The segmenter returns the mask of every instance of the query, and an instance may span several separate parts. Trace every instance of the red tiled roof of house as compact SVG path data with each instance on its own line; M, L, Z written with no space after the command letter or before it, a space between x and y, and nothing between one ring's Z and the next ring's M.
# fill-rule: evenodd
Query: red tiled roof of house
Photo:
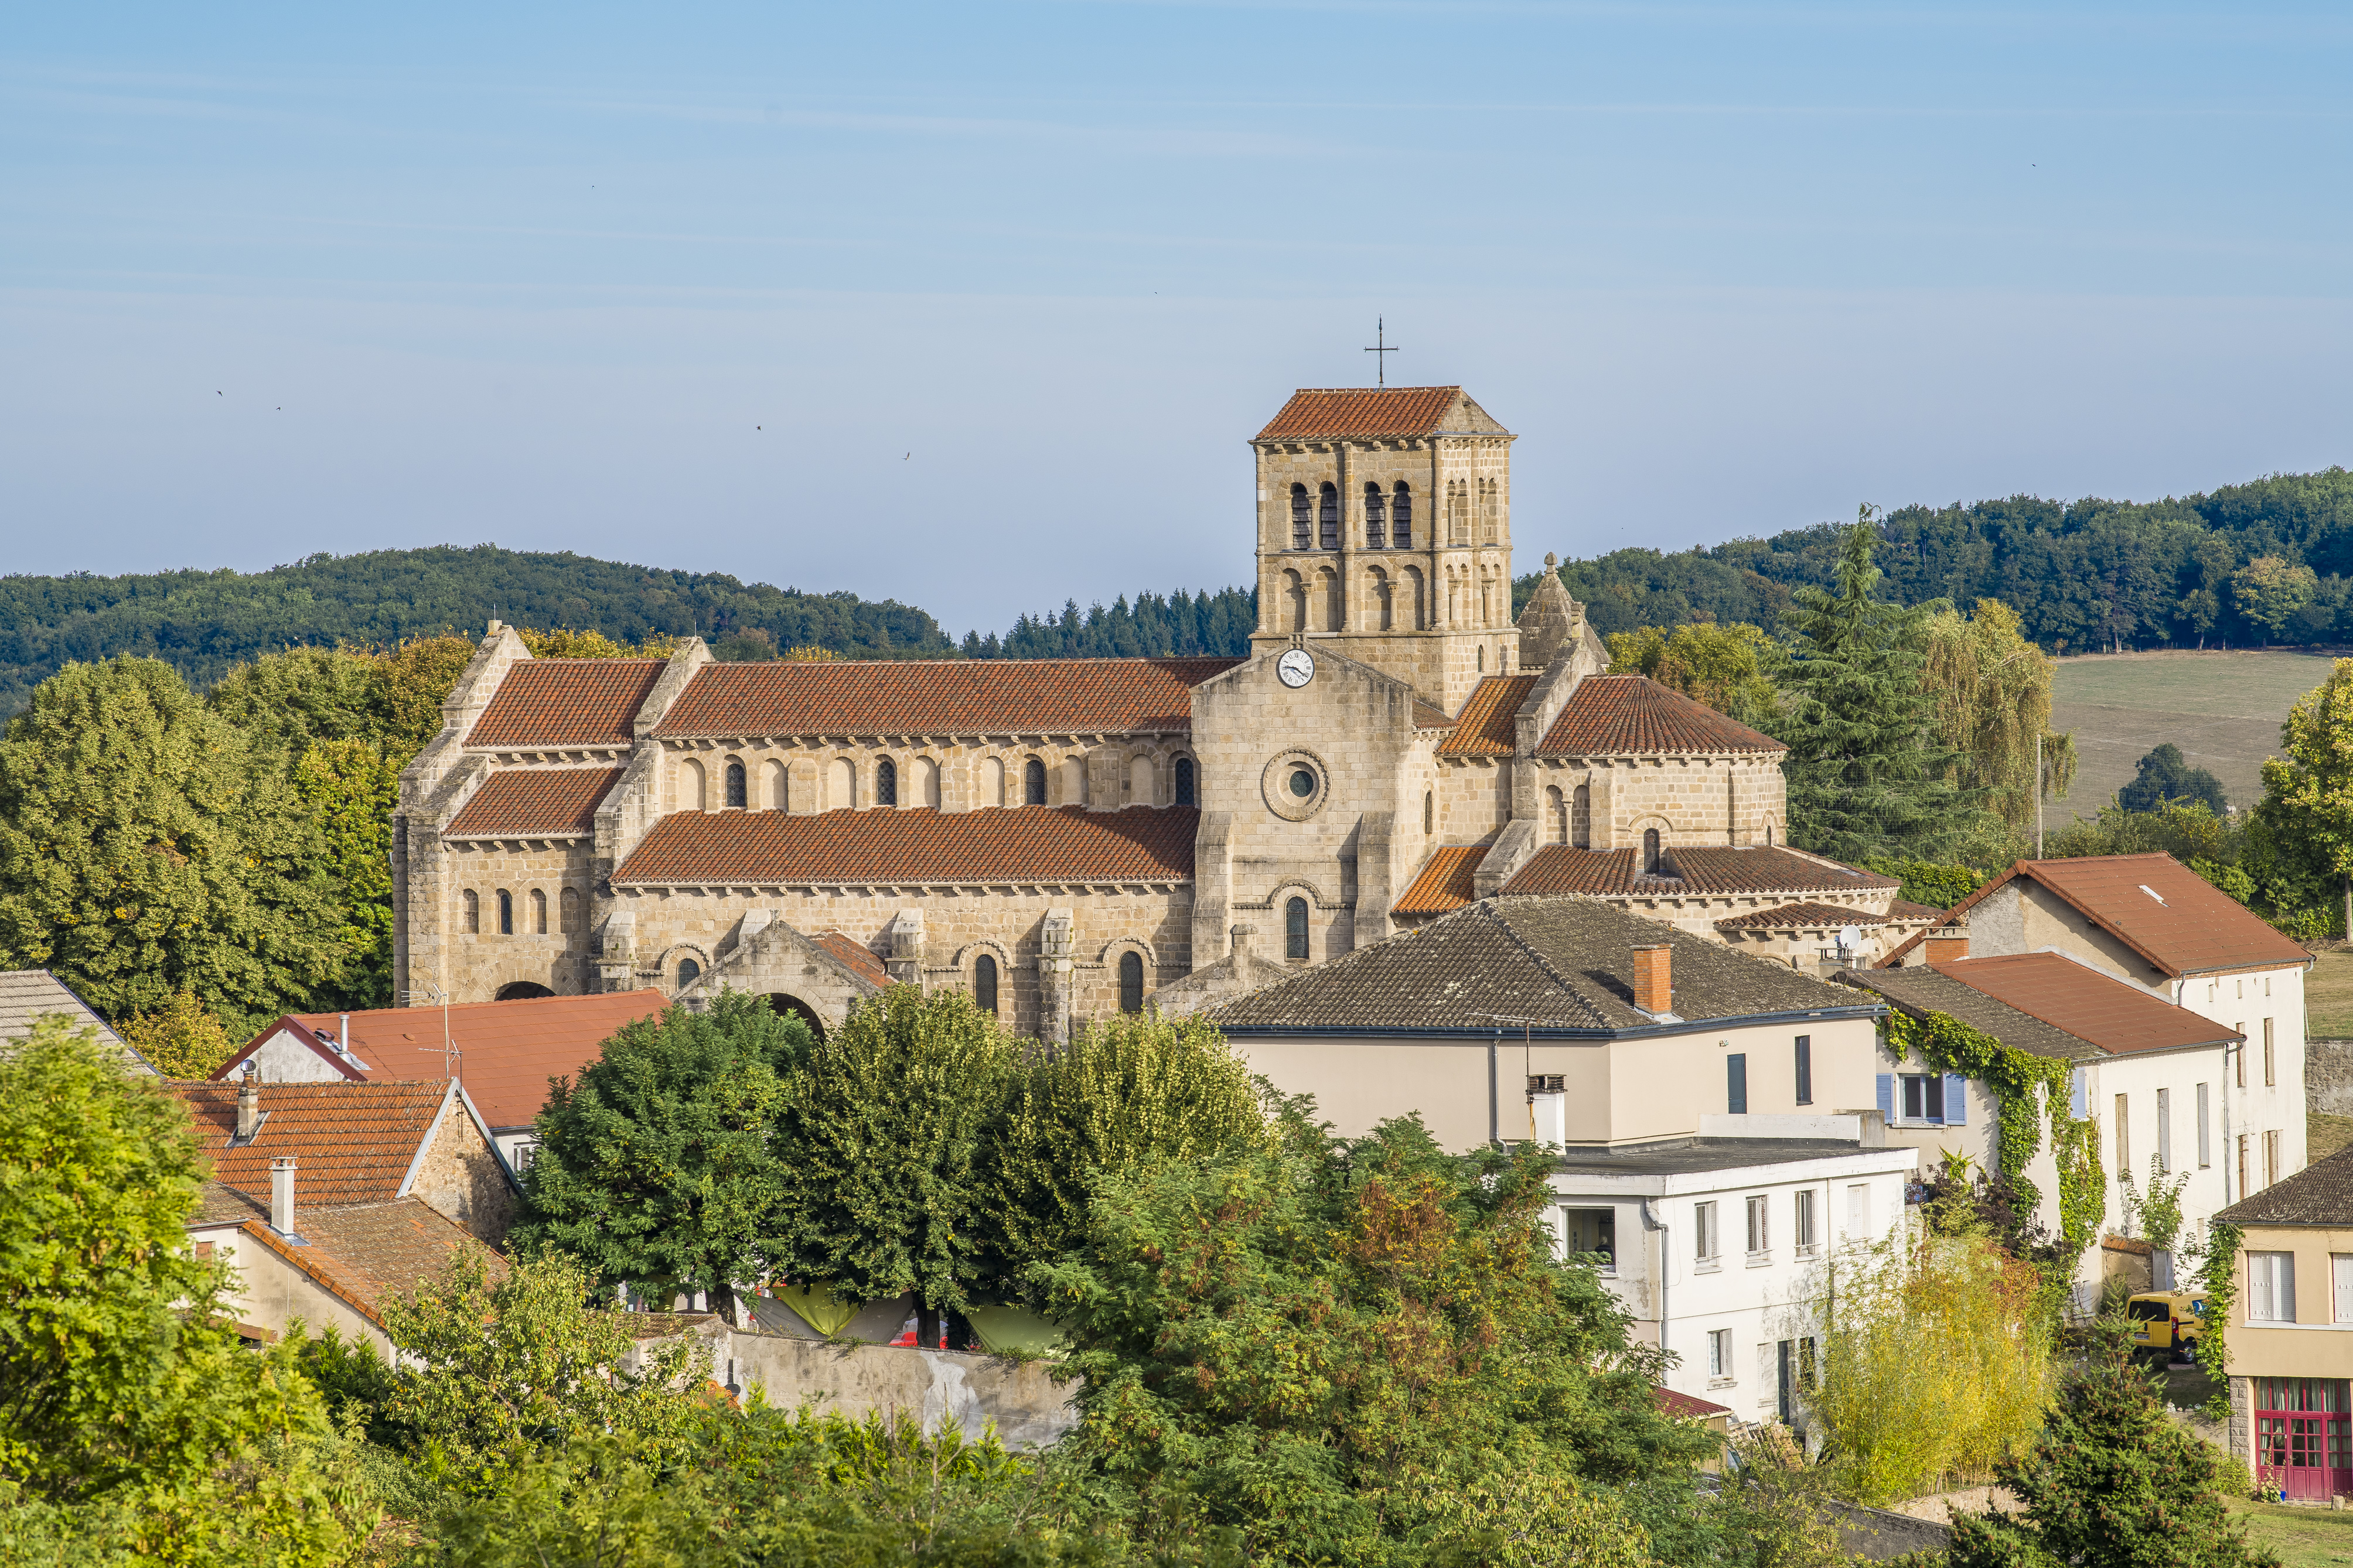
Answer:
M1750 911L1715 921L1717 930L1783 930L1838 928L1845 925L1875 926L1886 923L1889 918L1817 901L1799 901L1767 910Z
M1889 920L1907 922L1942 921L1948 911L1942 908L1900 899L1891 901Z
M482 1250L491 1279L503 1278L508 1267L502 1257L484 1247L466 1230L414 1196L378 1204L323 1208L305 1208L298 1183L295 1232L307 1245L297 1247L280 1237L264 1220L247 1220L239 1231L311 1277L381 1328L383 1306L391 1299L409 1295L422 1282L443 1274L459 1252L470 1245Z
M1638 875L1636 850L1588 850L1556 845L1541 849L1504 889L1504 895L1546 894L1624 895L1638 893L1766 893L1841 892L1900 886L1894 879L1821 861L1777 847L1670 847L1667 857L1676 877Z
M889 979L884 961L870 948L837 929L830 929L811 939L813 942L848 967L878 986L888 985Z
M663 737L699 738L836 734L1019 734L1186 731L1190 725L1190 689L1243 661L1221 658L824 662L779 661L705 665L670 707L654 733Z
M1442 428L1442 422L1462 394L1459 385L1393 388L1298 389L1254 440L1269 440L1425 436Z
M2056 952L2040 952L1952 961L1926 967L2112 1054L2123 1054L2239 1040L2244 1036L2185 1007L2177 1006Z
M288 1156L298 1160L297 1203L334 1205L396 1199L450 1090L445 1082L331 1082L260 1084L259 1107L265 1118L254 1140L239 1148L228 1148L236 1127L238 1085L231 1082L174 1082L167 1087L188 1105L216 1181L268 1203L270 1193L270 1160Z
M2168 855L2158 854L2021 861L1954 908L1956 917L1983 900L1996 887L2021 875L2041 882L2170 976L2227 970L2309 964L2311 953Z
M1577 686L1536 751L1548 754L1601 755L1782 752L1785 745L1642 675L1589 676Z
M580 835L593 832L596 809L626 771L617 768L519 768L493 773L469 800L443 833L450 838Z
M634 740L631 721L659 678L665 661L638 659L532 659L511 666L493 698L466 740L467 746L523 749L630 745Z
M1534 675L1485 678L1473 689L1450 735L1436 747L1439 755L1511 755L1515 744L1514 717L1539 678Z
M1705 1419L1731 1415L1730 1408L1695 1396L1668 1389L1662 1385L1654 1385L1654 1397L1661 1411L1671 1417Z
M1441 847L1434 850L1418 877L1391 908L1393 915L1440 914L1463 907L1474 900L1474 873L1492 846L1486 845Z
M1191 879L1198 813L1192 807L1130 807L1115 813L1093 813L1079 807L1020 807L947 814L930 808L839 810L806 816L778 812L676 813L661 820L610 879L616 884L662 885L813 883L874 884L1163 881Z

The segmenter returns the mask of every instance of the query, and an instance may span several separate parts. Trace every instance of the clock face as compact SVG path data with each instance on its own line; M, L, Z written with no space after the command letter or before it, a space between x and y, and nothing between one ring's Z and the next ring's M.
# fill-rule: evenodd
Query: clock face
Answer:
M1304 649L1293 648L1285 652L1279 660L1277 668L1279 679L1287 686L1294 689L1305 687L1314 676L1314 661Z

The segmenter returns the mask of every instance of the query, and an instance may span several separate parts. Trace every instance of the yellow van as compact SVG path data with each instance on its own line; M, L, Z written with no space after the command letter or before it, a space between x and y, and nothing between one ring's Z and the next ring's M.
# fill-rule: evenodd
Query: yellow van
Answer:
M2144 1292L2130 1297L2126 1307L2129 1343L2135 1352L2159 1359L2188 1361L2190 1348L2199 1338L2209 1306L2208 1294L2202 1291Z

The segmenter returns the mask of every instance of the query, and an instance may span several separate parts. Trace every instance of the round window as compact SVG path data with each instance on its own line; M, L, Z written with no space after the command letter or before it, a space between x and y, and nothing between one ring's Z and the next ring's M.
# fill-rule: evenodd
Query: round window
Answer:
M1304 799L1312 795L1316 789L1316 781L1313 773L1305 768L1298 768L1292 772L1289 781L1290 791L1294 796Z

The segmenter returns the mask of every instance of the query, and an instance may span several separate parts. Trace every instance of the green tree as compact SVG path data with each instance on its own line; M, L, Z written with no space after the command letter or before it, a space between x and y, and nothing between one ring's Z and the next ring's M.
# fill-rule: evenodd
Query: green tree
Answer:
M2165 742L2139 759L2135 778L2118 792L2117 804L2125 811L2151 812L2166 802L2200 802L2219 819L2228 808L2224 792L2214 773L2189 764L2176 743Z
M315 742L381 739L382 658L351 647L296 647L267 654L230 669L206 695L206 705L259 744L265 744L290 762L303 756Z
M2151 1378L2134 1368L2120 1324L2104 1324L2086 1363L2064 1384L2056 1412L2026 1452L1996 1467L1995 1476L2022 1504L2016 1512L1956 1513L1947 1562L1957 1568L2223 1568L2279 1563L2270 1549L2248 1543L2243 1524L2222 1503L2228 1456L2168 1417Z
M2283 728L2284 757L2266 758L2262 768L2265 794L2255 811L2260 824L2271 830L2274 843L2292 847L2297 856L2334 880L2343 891L2348 929L2353 929L2353 659L2337 659L2327 681L2297 700Z
M2268 630L2276 640L2298 613L2312 601L2318 580L2309 566L2292 563L2278 555L2267 554L2254 558L2230 578L2234 605L2243 618Z
M727 991L702 1014L680 1005L621 1028L575 1081L558 1080L536 1121L541 1146L525 1178L529 1209L513 1234L518 1247L549 1246L576 1257L601 1282L627 1282L658 1296L680 1289L708 1291L716 1309L730 1310L734 1284L763 1276L784 1260L787 1166L773 1139L791 1077L815 1043L802 1021L779 1016L764 997Z
M240 1038L274 1014L304 1006L342 975L334 889L319 834L269 753L257 755L239 732L198 703L167 665L129 658L69 668L42 686L0 739L0 967L49 967L110 1020L157 1008L177 991L191 990Z
M2036 817L2039 756L2044 776L2058 782L2052 793L2063 797L2074 771L2073 736L2049 731L2054 662L2023 637L2017 614L1997 599L1980 598L1971 617L1947 607L1928 616L1919 629L1925 651L1924 683L1938 721L1937 740L1957 760L1957 776L2015 832L2029 832Z
M1613 673L1640 673L1752 727L1769 724L1779 707L1779 694L1772 675L1782 665L1781 652L1765 631L1752 625L1702 622L1672 628L1649 626L1608 637Z
M293 772L293 788L324 839L324 865L341 890L341 921L335 936L343 952L342 980L332 1002L351 1008L392 1006L393 910L391 864L391 816L397 801L399 768L385 755L380 743L359 738L313 742L302 754Z
M189 991L175 992L155 1012L135 1016L119 1026L121 1037L166 1079L200 1079L207 1078L234 1055L243 1041L233 1041L220 1024Z
M1792 618L1801 636L1782 680L1791 700L1773 732L1789 747L1785 763L1791 839L1802 847L1851 862L1874 855L1905 854L1931 859L1967 826L1978 795L1952 780L1958 755L1937 741L1939 719L1924 679L1921 609L1904 609L1876 597L1881 574L1873 563L1874 510L1867 506L1843 536L1835 574L1837 593L1803 589Z

